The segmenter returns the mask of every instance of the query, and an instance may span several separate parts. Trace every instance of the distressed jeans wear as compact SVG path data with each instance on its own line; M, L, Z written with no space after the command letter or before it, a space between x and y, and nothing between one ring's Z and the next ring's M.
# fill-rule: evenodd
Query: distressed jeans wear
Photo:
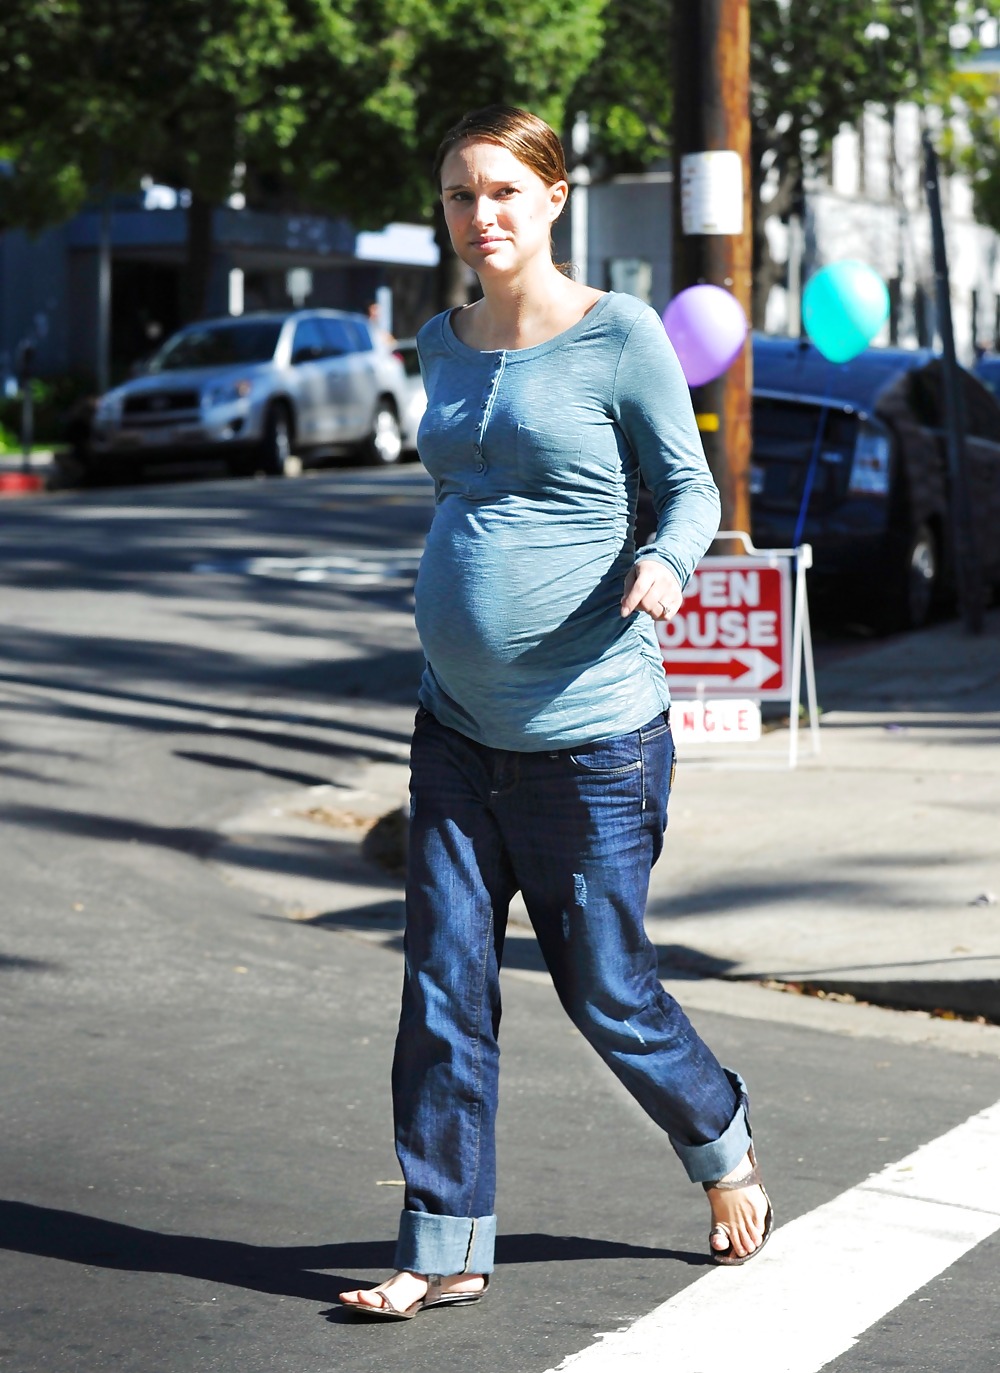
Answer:
M664 1130L692 1182L715 1181L736 1167L750 1145L748 1104L742 1079L722 1067L658 980L656 954L642 924L650 870L662 847L674 757L668 712L636 731L595 743L545 753L490 749L443 725L422 707L417 713L411 757L411 818L403 999L392 1076L396 1147L406 1186L395 1265L425 1275L492 1272L495 1234L495 1126L498 1092L501 963L509 902L519 889L560 1001L573 1022L645 1111Z

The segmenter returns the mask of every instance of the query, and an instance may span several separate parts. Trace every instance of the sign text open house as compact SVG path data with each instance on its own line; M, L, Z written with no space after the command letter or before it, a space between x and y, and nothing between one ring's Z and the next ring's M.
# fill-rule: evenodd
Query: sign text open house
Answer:
M705 557L689 583L679 612L671 621L657 622L657 633L672 694L677 698L696 695L753 697L759 699L788 699L791 664L791 583L789 561L782 559L766 565L760 557Z

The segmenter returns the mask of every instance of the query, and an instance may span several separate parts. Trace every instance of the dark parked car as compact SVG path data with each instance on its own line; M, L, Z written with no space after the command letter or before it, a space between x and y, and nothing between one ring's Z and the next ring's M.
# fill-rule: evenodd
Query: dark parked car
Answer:
M409 441L408 387L403 363L376 336L366 316L328 310L305 310L202 321L178 332L144 365L143 374L101 397L92 418L84 461L92 469L136 470L154 461L186 456L222 457L237 474L260 468L277 475L284 473L293 455L302 460L350 450L376 465L397 462Z
M819 595L830 593L850 604L852 615L883 630L918 627L951 586L951 536L941 361L927 352L869 348L850 363L831 366L809 343L757 336L754 341L753 442L751 477L751 520L754 542L761 547L788 547L794 538L814 454L812 486L801 536L815 551L810 583ZM975 377L962 369L967 454L975 532L986 584L1000 583L1000 404Z
M753 342L754 381L752 402L751 533L757 547L791 547L796 537L808 481L811 487L799 540L813 545L814 564L808 579L812 596L848 610L852 618L883 631L918 627L953 589L949 493L940 359L926 350L869 349L847 364L831 365L808 342L755 335ZM961 370L966 418L966 446L976 540L987 586L1000 584L1000 403L980 381ZM653 522L650 497L642 493L638 535L644 541Z
M978 358L973 369L974 373L993 394L1000 401L1000 355L989 353Z

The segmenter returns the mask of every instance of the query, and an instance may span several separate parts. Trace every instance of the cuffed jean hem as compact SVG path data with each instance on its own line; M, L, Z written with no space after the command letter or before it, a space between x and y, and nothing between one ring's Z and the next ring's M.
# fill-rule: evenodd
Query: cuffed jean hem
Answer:
M496 1224L496 1215L476 1218L444 1216L409 1210L404 1210L401 1214L395 1261L396 1269L425 1274L452 1275L463 1273L489 1273L493 1271Z
M748 1151L752 1137L749 1120L749 1106L744 1080L735 1072L725 1068L726 1074L738 1095L737 1109L729 1126L717 1139L704 1144L689 1146L672 1139L671 1143L692 1182L715 1182L733 1170Z

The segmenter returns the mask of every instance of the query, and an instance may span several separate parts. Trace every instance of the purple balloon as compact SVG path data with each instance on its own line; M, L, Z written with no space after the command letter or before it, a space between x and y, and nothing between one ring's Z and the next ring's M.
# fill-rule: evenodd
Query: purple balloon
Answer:
M686 380L691 387L701 386L719 377L734 361L742 349L747 333L747 320L741 305L730 292L716 285L700 284L681 291L668 305L662 316L664 327L680 363Z

